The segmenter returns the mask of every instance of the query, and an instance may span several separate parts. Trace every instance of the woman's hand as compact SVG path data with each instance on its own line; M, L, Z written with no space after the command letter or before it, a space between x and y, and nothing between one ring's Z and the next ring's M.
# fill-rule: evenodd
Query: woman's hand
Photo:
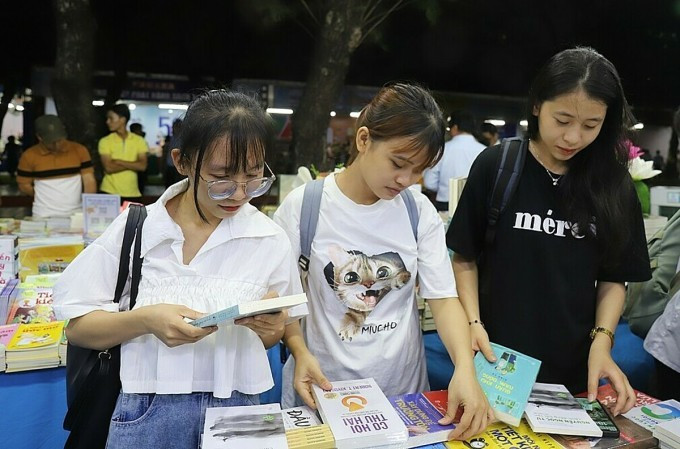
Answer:
M456 368L448 388L448 401L447 414L438 422L443 425L452 424L459 407L463 407L463 413L459 422L456 427L448 436L449 440L455 439L464 440L476 435L485 430L488 424L494 420L494 414L475 376L474 367L470 369Z
M307 352L303 355L295 357L294 388L305 404L313 409L317 409L312 392L312 384L315 384L327 391L333 389L331 384L321 370L318 360L310 353Z
M497 359L491 347L488 335L484 327L481 323L472 323L470 326L470 334L473 351L481 351L482 353L489 362L496 362Z
M209 335L217 330L217 326L212 326L203 328L197 327L187 323L183 318L197 319L205 314L182 305L168 304L156 304L138 308L139 312L143 314L143 322L149 333L153 334L168 347L175 347L183 344L194 343Z
M288 312L284 310L276 313L261 314L233 321L234 324L247 327L255 332L263 342L266 347L271 347L282 338L285 329L285 325L288 318ZM279 295L275 292L269 292L260 300L265 300L277 297Z
M615 391L617 395L616 405L612 411L615 416L628 411L635 405L636 395L626 376L612 359L610 351L610 342L606 336L602 335L598 335L593 341L591 345L588 362L588 401L594 401L597 395L598 384L600 379L607 378Z

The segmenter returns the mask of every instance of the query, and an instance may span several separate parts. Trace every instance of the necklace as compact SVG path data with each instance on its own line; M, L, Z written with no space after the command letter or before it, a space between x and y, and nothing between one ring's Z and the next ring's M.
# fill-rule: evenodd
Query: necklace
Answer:
M557 186L559 182L565 174L560 174L553 177L553 174L545 165L538 156L538 153L531 140L529 143L529 148L532 153L541 166L542 166L550 178L553 186Z

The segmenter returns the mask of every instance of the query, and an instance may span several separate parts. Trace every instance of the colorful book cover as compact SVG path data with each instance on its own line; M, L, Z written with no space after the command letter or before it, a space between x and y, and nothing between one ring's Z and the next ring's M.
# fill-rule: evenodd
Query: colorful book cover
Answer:
M0 343L6 347L10 342L12 337L15 333L18 328L19 324L10 324L6 325L0 326Z
M84 246L82 236L65 236L61 237L51 237L36 239L19 239L19 276L23 283L28 275L41 274L58 273L63 272L70 262L83 250Z
M455 425L441 425L437 422L445 415L422 393L414 393L390 397L389 400L408 429L409 435L406 448L418 447L424 445L446 441L449 434L455 427Z
M497 360L496 362L488 362L481 352L477 353L474 360L478 380L497 418L505 423L515 426L519 425L541 365L541 361L495 343L490 343Z
M16 332L7 346L7 351L33 349L54 345L58 345L62 338L65 321L54 321L56 322L32 324L20 324Z
M595 422L574 398L564 385L540 383L535 383L525 410L525 417L534 432L595 437L602 437L602 431Z
M313 392L322 420L329 425L335 437L337 449L389 445L403 445L408 440L408 430L373 378L332 382L333 390L325 391L313 384Z
M233 449L254 448L287 449L287 443L281 410L279 404L266 404L266 405L231 407L214 407L206 409L202 449Z
M316 411L307 406L300 406L282 410L282 414L286 431L301 428L307 428L319 425L323 424L322 423Z
M525 420L521 420L520 425L515 427L502 422L497 422L488 426L485 431L466 440L460 441L451 441L444 443L447 448L452 449L512 449L516 448L537 449L562 449L562 446L553 438L550 435L533 432Z
M36 287L30 284L20 284L18 287L18 293L13 303L8 319L8 323L21 323L25 324L32 323L46 323L57 320L54 313L53 306L52 288L40 287Z
M662 401L652 404L635 407L622 415L649 430L653 430L656 425L680 418L680 402L671 399L671 400Z
M101 235L120 213L120 196L108 194L82 194L83 222L83 231L85 236L89 239L93 239Z

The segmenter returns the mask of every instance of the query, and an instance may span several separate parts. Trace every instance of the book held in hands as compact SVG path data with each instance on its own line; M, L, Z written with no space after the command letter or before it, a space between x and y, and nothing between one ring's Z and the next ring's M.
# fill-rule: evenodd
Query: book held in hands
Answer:
M431 392L407 394L390 397L389 400L408 429L409 435L405 448L411 448L446 441L449 435L455 428L454 424L442 425L437 422L445 415L449 392L445 390ZM444 409L440 408L443 403Z
M205 327L214 326L220 324L231 324L234 320L262 314L275 313L306 303L308 299L304 293L302 294L292 295L267 299L263 299L241 303L188 322L192 325L198 327Z
M408 439L408 431L401 419L373 378L332 382L333 386L332 390L326 391L313 384L313 392L322 420L329 425L336 441L336 447L340 449L379 446L402 448Z
M478 380L494 412L496 418L515 427L519 425L541 365L541 361L495 343L490 343L497 360L496 362L489 362L481 351L476 354L474 362Z

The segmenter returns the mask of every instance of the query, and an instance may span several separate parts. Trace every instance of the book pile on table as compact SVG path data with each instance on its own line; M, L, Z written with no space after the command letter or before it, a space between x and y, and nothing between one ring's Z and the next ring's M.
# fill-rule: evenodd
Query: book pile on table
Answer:
M59 347L63 336L64 321L53 321L55 322L43 323L20 324L6 348L5 358L7 367L6 372L12 372L56 367L60 365Z

